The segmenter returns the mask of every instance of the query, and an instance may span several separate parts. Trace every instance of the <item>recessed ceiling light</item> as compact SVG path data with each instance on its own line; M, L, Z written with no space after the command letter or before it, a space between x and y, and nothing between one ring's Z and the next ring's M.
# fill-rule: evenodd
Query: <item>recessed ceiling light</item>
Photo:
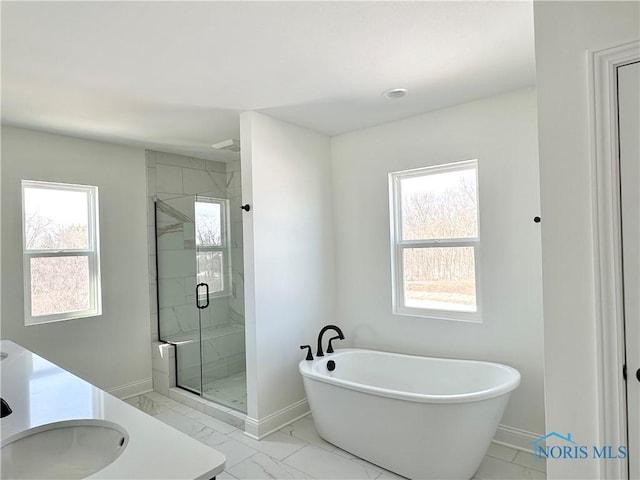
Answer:
M383 97L390 99L396 99L404 97L408 92L407 89L403 88L394 88L384 91L382 94Z

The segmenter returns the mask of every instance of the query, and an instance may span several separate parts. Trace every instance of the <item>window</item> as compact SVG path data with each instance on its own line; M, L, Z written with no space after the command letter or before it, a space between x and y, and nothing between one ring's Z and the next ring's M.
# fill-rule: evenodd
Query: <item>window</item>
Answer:
M206 283L209 287L209 293L215 296L225 295L229 292L228 269L229 264L228 257L229 246L227 221L228 199L207 198L198 196L195 205L195 223L197 258L197 283Z
M98 187L22 180L23 215L23 249L25 325L30 325L97 315L101 315L98 220Z
M393 284L393 313L430 317L476 321L480 321L477 272L479 245L477 177L477 160L391 173L389 176L390 188L391 233Z

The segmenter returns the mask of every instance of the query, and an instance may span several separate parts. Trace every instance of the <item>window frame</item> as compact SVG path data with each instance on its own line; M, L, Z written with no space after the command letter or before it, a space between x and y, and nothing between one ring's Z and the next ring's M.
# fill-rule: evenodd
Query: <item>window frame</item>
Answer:
M215 292L209 291L209 298L219 298L231 295L231 285L230 240L230 233L229 214L230 204L229 199L196 195L195 203L215 203L220 205L221 242L221 246L205 245L200 245L196 243L196 279L199 269L197 254L200 252L222 252L222 257L223 290ZM200 300L206 300L206 294L201 292L198 296ZM197 225L194 220L194 227L197 236Z
M478 163L477 159L468 160L411 169L389 173L389 195L392 294L392 313L398 315L412 316L428 318L474 322L478 323L482 322L480 271L480 214L478 168ZM410 178L466 170L473 169L475 174L476 190L476 214L477 236L461 238L402 240L402 203L401 180ZM428 308L408 306L405 303L404 278L404 250L410 248L445 248L447 247L472 247L474 252L474 262L476 307L475 311L468 311Z
M23 282L25 326L29 326L102 315L101 282L99 236L99 203L97 186L30 180L21 180L22 213ZM87 248L81 249L27 249L26 240L25 189L38 188L46 190L58 190L87 193ZM87 256L89 275L89 309L32 316L31 293L31 259L38 258L80 257Z

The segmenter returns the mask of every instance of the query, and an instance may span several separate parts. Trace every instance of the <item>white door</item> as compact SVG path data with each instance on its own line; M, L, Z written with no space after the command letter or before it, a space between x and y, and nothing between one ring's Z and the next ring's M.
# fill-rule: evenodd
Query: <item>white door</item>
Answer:
M618 67L618 88L620 167L621 189L624 304L627 380L627 402L629 479L640 480L640 194L640 61L632 64Z

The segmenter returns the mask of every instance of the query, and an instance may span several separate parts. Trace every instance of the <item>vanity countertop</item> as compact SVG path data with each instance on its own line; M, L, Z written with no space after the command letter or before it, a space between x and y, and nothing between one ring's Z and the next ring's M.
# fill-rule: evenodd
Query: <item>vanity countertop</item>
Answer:
M68 420L85 419L104 420L118 424L126 430L129 436L128 445L119 457L109 465L87 478L94 479L211 479L223 471L226 459L223 454L209 447L142 412L39 356L10 341L1 340L0 350L8 355L0 361L0 397L6 400L13 412L0 420L0 434L3 442L24 431L41 425Z

